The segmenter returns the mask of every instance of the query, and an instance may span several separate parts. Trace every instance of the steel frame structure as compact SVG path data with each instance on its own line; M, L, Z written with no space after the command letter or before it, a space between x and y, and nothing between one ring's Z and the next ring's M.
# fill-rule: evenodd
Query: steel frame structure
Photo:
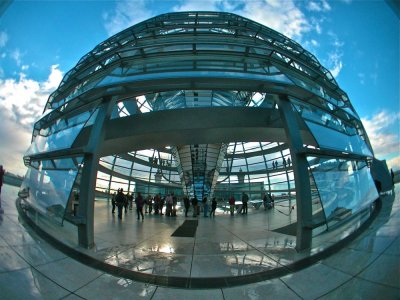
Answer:
M282 174L285 187L274 190L287 192L297 206L297 250L310 249L313 232L322 223L314 217L313 201L317 198L324 213L324 226L329 229L334 211L343 206L353 215L366 209L378 197L367 164L373 157L372 149L362 124L347 95L338 85L331 73L311 54L294 41L267 27L235 14L218 12L181 12L161 15L132 26L101 43L80 59L76 66L65 75L59 87L49 98L42 117L34 125L31 145L23 159L29 168L22 187L30 191L26 201L38 214L47 215L50 206L61 206L61 218L77 225L80 245L91 248L95 243L93 231L95 193L101 179L99 172L106 174L109 194L113 176L132 183L178 190L191 195L213 196L221 185L243 175L247 186L243 189L251 193L252 181L263 182L266 192L274 189L274 174ZM328 196L330 191L342 188L341 183L327 187L328 178L343 178L350 175L353 194L334 207ZM74 217L68 216L74 193L79 193L79 208ZM143 167L145 175L136 175L135 164ZM285 161L278 166L271 166L277 159ZM140 154L147 149L152 149L147 157ZM49 194L56 197L59 201L49 200ZM116 160L125 161L118 166Z

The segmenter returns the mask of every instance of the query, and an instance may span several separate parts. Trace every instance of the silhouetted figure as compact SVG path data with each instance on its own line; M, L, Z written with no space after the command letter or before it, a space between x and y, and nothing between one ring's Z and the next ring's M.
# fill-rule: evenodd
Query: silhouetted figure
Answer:
M144 200L140 192L138 192L135 201L137 212L137 219L139 220L141 215L142 218L142 222L144 219L143 208L144 204Z
M217 202L215 197L213 197L211 207L211 211L210 216L211 216L215 217L215 213L217 206Z
M123 207L125 203L125 196L123 192L123 188L119 189L117 194L115 198L115 202L118 210L118 218L121 219L122 219L122 215Z
M229 200L230 210L231 217L232 216L234 215L235 205L235 199L233 195L232 194Z
M3 165L0 165L0 195L1 193L1 189L3 184L3 180L5 172L4 167L3 169Z
M189 211L190 206L190 202L188 197L186 194L183 199L185 210L185 216L186 218Z
M204 197L202 202L203 206L203 209L204 217L208 217L208 207L209 209L208 201L207 197Z
M248 210L248 205L247 205L249 198L247 194L243 192L242 195L242 209L241 207L242 214L247 214Z
M173 202L173 198L171 194L169 194L166 198L166 216L171 216L172 214Z
M111 199L112 205L112 213L115 213L116 201L116 193L114 192L112 196L112 201Z
M197 217L197 210L198 204L198 200L196 196L194 196L191 201L192 202L193 210L193 217Z

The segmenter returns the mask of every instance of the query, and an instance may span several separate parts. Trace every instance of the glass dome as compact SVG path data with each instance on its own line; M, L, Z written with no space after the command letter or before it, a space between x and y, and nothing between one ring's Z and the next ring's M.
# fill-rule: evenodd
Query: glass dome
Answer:
M80 245L93 247L94 199L108 199L120 188L129 193L142 192L146 197L173 193L178 197L215 197L222 208L231 194L239 199L246 192L252 204L257 207L267 192L296 212L298 250L309 248L313 237L365 212L378 196L369 168L373 152L362 124L348 97L325 67L311 54L294 41L267 27L235 14L216 12L182 12L161 15L135 25L107 39L81 58L75 67L66 74L57 90L49 98L42 117L34 125L31 145L24 158L28 171L23 184L26 202L34 215L76 225Z

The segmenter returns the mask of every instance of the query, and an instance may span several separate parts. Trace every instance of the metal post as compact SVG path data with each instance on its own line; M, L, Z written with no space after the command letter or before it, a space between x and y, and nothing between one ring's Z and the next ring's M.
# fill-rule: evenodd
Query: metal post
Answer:
M292 163L295 181L297 213L297 230L296 247L297 251L308 249L311 247L312 237L312 217L311 188L309 179L308 164L304 149L300 130L295 113L287 96L279 96L279 108L281 117L284 122L285 131L288 138L288 142L292 158Z
M99 157L99 148L104 138L104 122L109 119L112 109L114 101L109 98L104 98L102 104L100 105L96 120L92 128L84 154L82 174L81 176L80 203L78 210L78 215L83 221L78 226L78 237L79 245L88 248L92 248L94 245L94 204L96 183Z

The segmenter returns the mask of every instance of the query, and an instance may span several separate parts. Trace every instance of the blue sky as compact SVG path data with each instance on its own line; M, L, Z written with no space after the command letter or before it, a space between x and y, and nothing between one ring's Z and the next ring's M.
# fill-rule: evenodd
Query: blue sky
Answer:
M400 169L400 74L400 25L398 17L384 1L337 0L333 1L321 0L304 1L284 0L191 0L182 1L137 0L133 1L13 1L0 18L0 118L2 122L0 129L0 162L9 171L24 175L22 156L29 146L33 123L40 117L48 96L58 85L63 75L75 65L79 59L101 42L121 30L143 20L165 12L196 10L225 11L232 12L254 20L279 31L298 42L317 57L322 64L330 70L343 90L347 92L352 103L362 119L373 146L375 154L378 158L387 160L389 166L396 170Z

